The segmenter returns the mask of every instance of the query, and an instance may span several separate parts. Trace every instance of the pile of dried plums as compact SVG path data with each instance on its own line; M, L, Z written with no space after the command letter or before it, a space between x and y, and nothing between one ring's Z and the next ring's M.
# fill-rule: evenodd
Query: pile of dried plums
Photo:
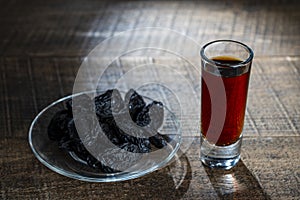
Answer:
M111 90L108 90L104 93L97 96L93 99L84 94L80 96L80 101L90 101L94 104L93 111L97 116L97 122L108 139L117 147L124 150L135 153L147 153L164 147L172 139L166 135L158 134L158 129L162 126L164 115L163 103L157 101L153 101L147 105L142 96L138 94L135 90L131 89L125 94L125 99L123 100L120 93L116 88ZM69 100L66 104L66 109L57 112L53 117L48 127L48 136L50 140L57 141L59 148L73 153L90 167L101 170L103 172L108 173L117 172L113 168L106 166L89 153L78 135L75 125L72 111L73 107L72 100ZM86 108L80 108L80 112L84 112ZM86 124L91 123L85 121ZM86 120L84 119L76 119L79 120Z

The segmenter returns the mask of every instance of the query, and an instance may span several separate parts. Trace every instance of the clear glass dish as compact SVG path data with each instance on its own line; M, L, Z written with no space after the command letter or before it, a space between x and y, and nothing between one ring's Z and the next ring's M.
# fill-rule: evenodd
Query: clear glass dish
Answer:
M63 109L65 109L65 102L72 98L86 93L88 92L84 92L62 98L52 103L41 111L32 122L29 131L29 143L32 150L37 159L43 164L55 172L68 177L84 181L95 182L110 182L127 180L139 177L166 166L172 159L176 161L176 154L179 148L181 141L181 127L176 117L168 108L164 106L164 122L162 126L159 130L161 134L166 135L172 138L172 140L168 142L166 146L160 149L158 153L142 153L139 159L142 159L134 166L130 166L128 170L114 173L104 173L90 167L84 162L83 162L71 153L61 149L59 149L57 142L48 139L47 128L54 114ZM152 101L152 99L145 97L143 97L145 101Z

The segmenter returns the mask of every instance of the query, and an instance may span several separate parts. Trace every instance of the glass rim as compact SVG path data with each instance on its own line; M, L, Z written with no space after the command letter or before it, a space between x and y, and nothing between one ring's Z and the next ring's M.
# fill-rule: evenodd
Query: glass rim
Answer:
M243 60L243 61L235 65L227 66L228 67L232 67L232 68L236 67L243 66L250 63L252 60L254 56L253 50L250 47L243 43L238 41L226 39L222 39L220 40L215 40L205 44L202 48L201 47L200 54L201 58L205 60L207 62L213 65L215 65L219 68L224 68L221 66L217 66L215 61L212 60L207 57L204 52L207 47L212 44L221 42L234 43L241 46L242 47L246 50L249 54L248 58Z

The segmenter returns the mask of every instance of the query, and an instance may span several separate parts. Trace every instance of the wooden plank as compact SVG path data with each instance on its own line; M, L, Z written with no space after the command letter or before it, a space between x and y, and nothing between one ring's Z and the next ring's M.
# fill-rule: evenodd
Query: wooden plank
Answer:
M57 0L45 2L31 0L27 1L0 1L0 133L0 199L130 199L135 198L176 199L297 199L300 195L300 162L299 158L300 126L300 59L299 55L300 45L300 3L296 0L250 1L246 0L229 2L225 1L103 1ZM176 163L143 177L129 181L114 183L88 183L67 178L57 174L44 166L35 158L28 145L28 129L32 120L41 109L58 98L71 94L77 71L84 57L97 45L106 38L113 36L119 32L138 27L154 27L157 26L173 29L196 40L200 46L211 40L228 38L244 42L254 48L255 56L252 70L242 152L242 159L236 167L227 171L213 170L203 167L199 160L199 137L192 138L186 137L184 141L194 140L189 150ZM167 52L154 52L149 50L124 55L110 64L100 81L101 89L114 87L115 83L137 66L153 64L169 66L191 82L196 94L200 93L200 79L198 71L185 61ZM114 46L107 48L107 52L113 55L122 47L143 40L147 48L147 40L159 44L174 45L191 57L198 53L188 46L182 38L175 39L166 34L158 34L150 30L141 34L136 34ZM134 71L136 80L144 80L146 76L162 77L171 84L177 84L177 92L184 90L171 73L160 74L155 70L146 75L141 71ZM193 135L199 136L198 126L191 124L188 115L185 124ZM199 63L199 56L189 58ZM100 55L99 63L108 59ZM161 87L155 94L164 94ZM82 84L89 84L90 79L85 79ZM124 89L128 89L129 85L124 85Z
M31 122L35 116L39 111L52 102L68 94L72 94L72 89L75 76L74 68L77 69L80 62L78 58L74 59L61 59L57 64L55 59L43 58L45 59L17 58L12 57L10 58L1 58L1 74L2 74L0 94L1 108L1 118L0 122L1 126L1 135L4 137L19 137L26 138L28 129ZM59 71L59 67L63 68L63 70Z
M23 135L22 130L27 127L21 122L24 120L28 123L33 119L34 115L44 107L55 100L72 93L75 76L82 60L81 58L48 57L16 58L1 58L1 68L2 72L1 87L1 114L2 131L4 135L10 136ZM299 57L279 57L277 58L258 58L254 60L250 84L247 112L244 131L246 135L253 136L259 134L273 136L289 136L299 135L300 131L299 113L300 103L299 61ZM109 88L114 88L116 83L121 80L122 76L132 70L136 70L136 66L147 64L165 65L179 73L187 80L191 82L196 94L200 95L200 78L197 70L184 60L176 58L165 58L129 57L125 56L110 65L105 72L100 80L99 85L101 90L105 90ZM178 85L176 93L180 93L182 89L179 83L172 79L172 73L168 74L160 74L165 83ZM134 74L136 82L149 78L150 74L146 74L141 71L139 71ZM127 90L130 88L121 85L123 90ZM157 76L158 74L153 72L152 75ZM89 84L87 79L84 84ZM19 130L18 134L14 130Z
M185 34L195 39L201 45L215 39L232 39L244 42L252 47L258 55L299 55L300 37L298 33L300 29L300 16L299 12L300 6L299 1L277 1L253 3L246 0L230 2L217 1L212 2L206 1L156 1L152 2L146 1L93 1L86 3L75 1L57 1L41 3L37 1L24 2L20 1L8 3L1 6L0 19L1 30L0 55L53 55L60 56L64 55L84 56L104 39L126 30L139 27L165 27ZM160 35L151 35L156 40L168 40Z
M272 139L269 137L262 137L260 138L246 138L243 143L242 152L242 160L236 167L228 171L212 170L202 166L199 160L199 137L194 141L189 151L181 157L180 162L174 163L167 167L140 178L123 182L111 183L89 183L66 178L51 171L41 164L33 155L24 139L13 139L0 140L1 189L0 190L2 199L21 198L46 198L55 199L59 198L98 199L96 198L107 199L115 198L122 199L129 199L133 197L140 197L160 199L170 198L179 199L179 198L186 199L196 198L206 199L225 198L252 199L291 199L296 198L300 195L299 186L299 165L300 161L298 157L300 137L277 137ZM21 151L15 151L16 148Z
M248 111L251 115L247 115L242 153L242 161L234 170L223 172L207 170L199 163L199 141L194 143L184 158L182 162L186 170L186 178L178 180L172 178L172 171L180 169L180 166L165 168L159 171L141 178L121 183L95 184L81 182L58 175L45 167L35 159L27 144L27 133L30 123L36 112L56 99L72 92L72 86L81 58L47 57L17 58L1 58L1 69L2 73L1 86L1 126L0 151L1 197L7 199L22 197L31 198L60 198L65 196L82 198L99 198L99 194L102 198L125 198L134 196L140 196L162 198L170 197L186 199L197 197L204 199L237 197L244 199L255 197L262 199L271 197L272 199L293 198L299 196L299 160L298 156L299 148L299 98L298 94L299 84L294 84L299 80L298 57L259 58L254 61L249 96ZM129 70L137 65L151 63L173 65L195 83L200 78L189 69L189 65L179 59L158 58L154 59L145 57L136 58L132 57L125 57L113 63L104 76L103 83L109 84L105 80L110 80L111 85ZM137 73L135 78L142 78L146 75ZM199 135L198 131L192 128L195 135ZM224 180L224 176L230 179ZM279 72L282 76L278 77Z

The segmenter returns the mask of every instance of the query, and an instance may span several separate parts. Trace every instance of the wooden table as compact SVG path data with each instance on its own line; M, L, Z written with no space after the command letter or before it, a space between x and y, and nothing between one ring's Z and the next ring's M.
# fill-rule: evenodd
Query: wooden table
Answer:
M300 6L299 1L154 1L93 1L65 0L43 1L31 0L29 1L0 1L0 103L0 186L0 199L219 199L300 199L300 194L300 77ZM255 53L251 78L241 160L236 167L228 171L213 170L202 166L199 160L199 133L195 131L191 148L180 158L184 168L184 176L177 180L172 178L172 174L177 168L174 164L137 179L113 183L89 183L71 179L60 175L48 169L35 158L28 144L28 130L31 123L40 110L55 100L72 93L73 85L76 75L82 61L92 49L105 39L123 31L139 27L163 27L175 30L192 38L201 45L215 39L232 39L241 41L252 47ZM151 57L139 54L122 58L114 64L121 69L139 64L160 63L175 66L184 66L181 61L171 56ZM167 41L168 37L154 34L150 39L162 43ZM190 72L190 77L194 82L195 92L199 91L197 75ZM108 49L113 55L119 49L117 47ZM191 59L200 60L190 51ZM107 80L112 80L110 75L106 75Z

